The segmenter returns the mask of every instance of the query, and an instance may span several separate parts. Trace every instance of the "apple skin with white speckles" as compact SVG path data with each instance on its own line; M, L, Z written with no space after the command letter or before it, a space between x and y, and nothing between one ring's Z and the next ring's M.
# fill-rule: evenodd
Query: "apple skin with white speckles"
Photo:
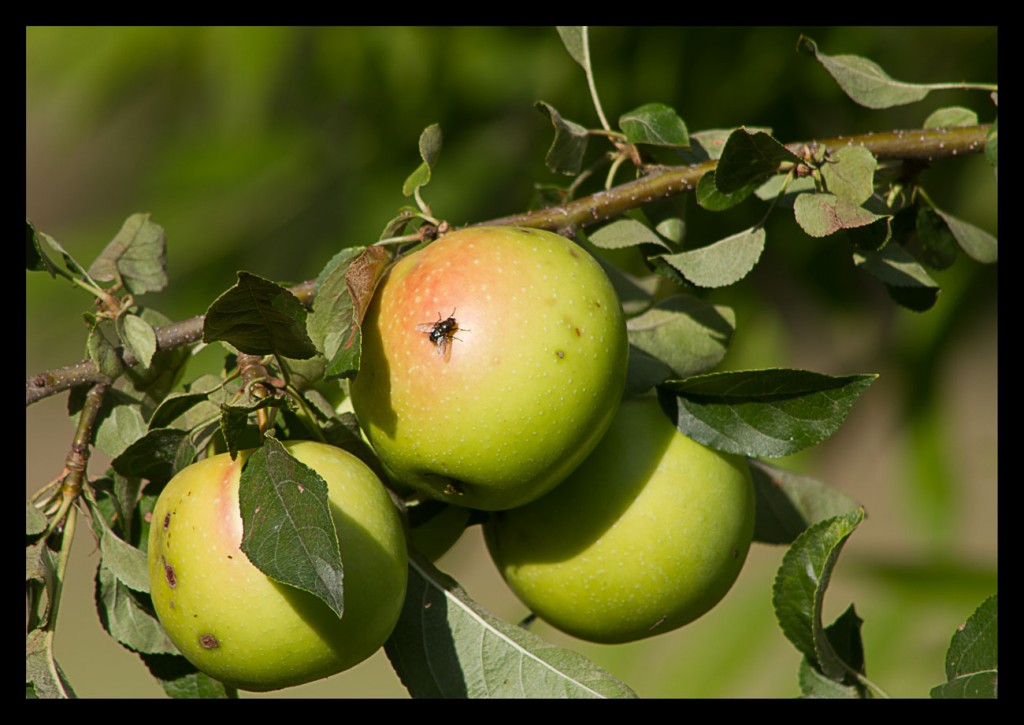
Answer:
M732 587L742 568L754 533L755 497L750 471L744 458L711 450L678 432L654 398L624 400L609 431L589 458L552 492L525 507L493 514L483 528L491 557L514 593L544 621L579 639L608 644L629 642L661 634L690 623L714 607Z
M456 231L397 261L380 285L363 321L361 370L350 386L356 416L390 476L395 480L455 505L497 511L526 504L556 486L587 456L611 422L624 388L628 353L625 320L618 297L599 263L582 247L550 231L509 227L476 227ZM420 325L450 318L457 322L448 356Z
M215 455L184 468L168 483L158 499L151 522L148 556L151 594L156 612L170 639L195 666L212 677L242 690L265 691L306 683L348 669L374 654L388 638L400 615L407 584L407 549L400 516L379 479L361 461L341 449L307 440L284 443L294 457L317 472L327 483L332 517L339 536L344 570L344 616L340 619L315 595L275 582L257 569L240 549L243 525L237 497L244 452L233 462L228 454Z

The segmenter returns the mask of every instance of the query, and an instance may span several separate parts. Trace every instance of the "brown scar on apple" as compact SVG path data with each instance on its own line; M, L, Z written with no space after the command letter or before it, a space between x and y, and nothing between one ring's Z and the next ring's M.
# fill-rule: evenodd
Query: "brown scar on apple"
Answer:
M161 556L161 560L164 567L165 579L172 589L176 587L176 574L173 566L167 563L165 558Z
M212 649L219 648L219 642L213 634L206 633L199 636L198 640L200 645L205 649Z

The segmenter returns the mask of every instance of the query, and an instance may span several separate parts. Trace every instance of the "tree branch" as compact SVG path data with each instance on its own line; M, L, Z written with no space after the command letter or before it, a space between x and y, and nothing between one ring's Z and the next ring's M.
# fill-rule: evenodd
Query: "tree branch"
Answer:
M712 160L684 167L664 167L644 177L563 205L481 222L470 226L512 225L547 229L571 236L576 230L613 219L628 210L662 198L691 191L703 175L716 168L718 162ZM818 141L788 144L787 148L798 155L805 146L815 145L833 150L843 146L863 145L880 160L912 160L927 161L983 152L990 124L976 126L893 131L832 138ZM37 374L26 380L26 406L73 387L111 382L90 359L72 365ZM203 315L157 328L157 350L197 343L202 337ZM312 304L315 281L310 280L290 289L308 307ZM129 367L136 362L129 352L120 350L124 361Z

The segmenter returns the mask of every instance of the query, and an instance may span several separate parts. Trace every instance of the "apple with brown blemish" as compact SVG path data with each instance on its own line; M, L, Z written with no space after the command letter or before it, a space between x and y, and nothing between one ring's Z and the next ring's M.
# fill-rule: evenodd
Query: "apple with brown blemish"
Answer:
M198 461L179 472L162 490L153 513L148 552L151 595L157 615L167 633L183 655L202 672L239 689L265 691L306 683L348 669L374 654L391 634L401 610L407 585L407 555L405 535L398 512L379 479L358 458L336 447L309 441L296 441L283 444L293 457L318 473L327 485L331 515L340 541L344 578L344 612L341 619L315 595L271 580L251 563L240 547L244 528L238 502L240 475L247 453L241 453L235 461L226 453Z
M351 385L351 399L358 419L387 472L397 481L447 502L471 508L498 510L523 505L555 487L586 457L610 424L625 385L628 348L624 315L614 289L599 263L582 246L549 231L509 227L476 227L452 232L397 261L379 286L363 322L361 369Z

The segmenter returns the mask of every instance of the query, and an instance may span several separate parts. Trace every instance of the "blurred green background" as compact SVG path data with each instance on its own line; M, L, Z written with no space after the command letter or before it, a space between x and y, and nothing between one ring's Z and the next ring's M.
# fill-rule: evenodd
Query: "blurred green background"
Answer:
M177 320L200 313L245 270L283 282L313 278L338 247L373 242L402 203L401 182L419 163L417 140L424 126L440 122L445 145L425 196L436 214L458 225L522 211L530 205L534 182L560 182L543 167L552 127L532 105L542 99L579 124L598 126L582 71L565 52L554 28L457 27L213 28L50 28L26 29L26 216L87 265L133 212L146 211L167 231L170 287L140 300ZM803 237L783 212L769 222L767 247L759 267L742 283L706 296L736 309L739 328L725 368L794 367L835 374L875 372L881 375L830 441L781 463L824 480L864 503L869 517L847 544L825 601L831 619L853 602L863 620L868 675L893 697L922 697L943 679L944 651L955 628L997 587L996 269L964 260L935 276L944 290L935 309L920 315L897 308L871 279L853 269L844 243ZM652 100L674 106L692 131L741 125L770 126L783 142L918 126L935 107L966 105L990 122L996 111L986 93L945 91L906 107L871 112L848 101L817 61L794 50L800 33L815 39L824 53L867 55L897 79L915 82L997 82L996 28L665 28L591 28L592 54L600 96L609 119ZM769 590L784 549L755 545L737 586L717 609L693 625L650 641L615 647L586 645L536 624L537 633L592 657L646 697L789 697L797 695L797 655L774 623ZM163 695L135 656L106 637L96 619L91 590L98 550L84 528L76 541L56 641L56 656L81 697L158 697ZM68 284L34 272L26 281L26 375L83 358L85 330L80 317L92 301ZM996 235L996 182L983 158L940 161L922 177L933 201L945 210ZM27 408L26 489L30 493L60 472L72 434L62 395ZM495 614L517 622L526 612L504 588L473 529L440 564ZM276 696L404 697L383 653L350 672ZM689 203L687 239L698 246L754 224L764 210L750 201L728 214L712 215Z

